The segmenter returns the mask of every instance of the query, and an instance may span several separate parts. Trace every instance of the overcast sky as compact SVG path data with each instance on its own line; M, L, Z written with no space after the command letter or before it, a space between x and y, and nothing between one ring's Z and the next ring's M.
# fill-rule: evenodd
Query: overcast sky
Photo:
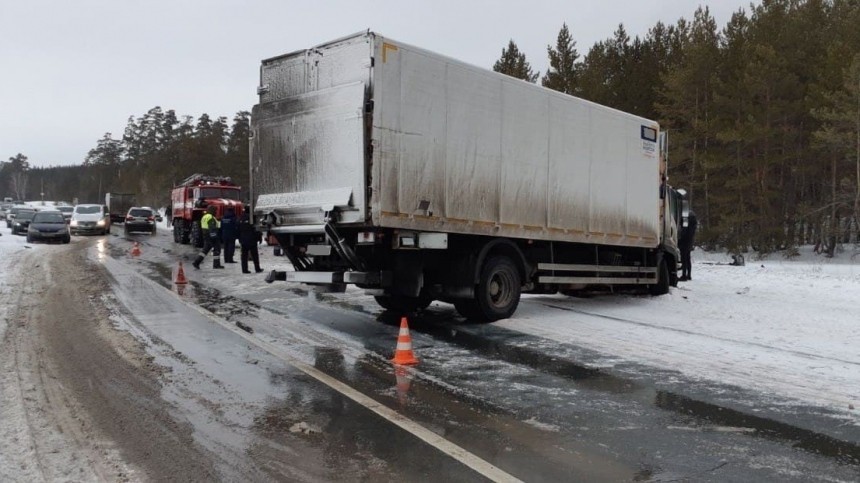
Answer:
M582 55L595 42L609 37L622 22L631 36L642 35L659 20L671 24L681 17L691 18L698 5L707 5L722 28L736 9L750 6L747 0L485 0L380 1L196 0L55 0L0 0L0 160L23 152L34 166L80 164L106 131L120 138L129 116L138 117L156 105L196 117L203 113L231 118L239 110L249 110L256 101L259 63L264 58L308 47L369 28L380 34L489 69L512 37L535 69L543 72L547 69L546 46L553 43L563 22L567 23Z

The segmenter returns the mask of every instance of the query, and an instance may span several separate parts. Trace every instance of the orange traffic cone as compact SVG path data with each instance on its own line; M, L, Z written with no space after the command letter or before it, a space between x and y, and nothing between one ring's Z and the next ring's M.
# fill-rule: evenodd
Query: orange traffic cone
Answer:
M411 386L412 376L406 367L398 365L399 366L395 366L396 388L396 394L401 405L406 405L408 398L408 392Z
M402 317L394 359L393 357L392 361L394 364L407 365L413 365L418 364L418 360L413 353L411 337L409 331L406 317Z
M181 259L179 262L179 266L175 281L175 284L179 285L186 284L188 283L186 278L185 275L183 265Z
M134 242L133 249L132 247L131 254L133 256L139 256L141 253L139 242Z

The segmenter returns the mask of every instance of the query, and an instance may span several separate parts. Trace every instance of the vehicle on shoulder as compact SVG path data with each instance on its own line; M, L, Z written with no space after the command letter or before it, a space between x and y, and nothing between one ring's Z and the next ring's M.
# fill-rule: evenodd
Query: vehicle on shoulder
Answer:
M7 212L5 217L6 223L6 228L12 228L13 224L18 212L22 209L33 209L26 206L17 205L13 205Z
M109 213L105 205L99 204L79 204L74 207L69 225L71 233L75 235L92 234L97 234L102 235L109 234L111 229L111 223Z
M74 210L74 206L63 205L61 206L57 206L56 208L62 215L66 223L69 223L72 217Z
M71 239L70 231L62 212L58 210L53 210L49 211L42 211L34 213L31 221L28 226L26 233L27 237L27 242L44 241L58 241L64 243L69 243Z
M29 208L31 209L19 209L11 223L12 233L14 235L22 235L26 234L30 223L36 213L35 209Z
M158 210L148 206L144 206L143 208L148 209L152 211L155 217L155 221L158 222L162 222L163 218L161 214Z
M6 216L8 212L12 207L12 203L4 203L0 204L0 220L5 220Z
M156 226L155 213L153 209L146 207L132 207L129 210L125 218L124 225L124 233L127 235L133 232L148 232L152 235L156 235Z

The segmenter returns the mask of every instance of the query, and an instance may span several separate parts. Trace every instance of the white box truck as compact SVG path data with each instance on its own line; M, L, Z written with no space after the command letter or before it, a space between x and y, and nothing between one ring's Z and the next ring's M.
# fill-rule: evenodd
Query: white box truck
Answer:
M273 272L267 280L329 285L338 289L352 283L371 292L382 307L403 312L425 307L434 299L451 302L466 317L490 321L508 317L515 312L522 292L540 293L569 292L603 286L643 287L655 294L666 293L677 281L677 230L682 211L680 194L666 185L665 140L658 123L467 64L366 31L318 46L262 61L258 104L252 108L250 170L253 211L262 229L275 238L296 271Z

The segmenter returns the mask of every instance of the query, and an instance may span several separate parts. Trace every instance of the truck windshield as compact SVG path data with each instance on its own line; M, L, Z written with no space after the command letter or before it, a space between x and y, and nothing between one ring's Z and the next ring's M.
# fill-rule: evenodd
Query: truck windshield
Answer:
M234 188L208 187L201 187L200 190L201 197L206 198L223 198L235 200L241 199L241 190Z

